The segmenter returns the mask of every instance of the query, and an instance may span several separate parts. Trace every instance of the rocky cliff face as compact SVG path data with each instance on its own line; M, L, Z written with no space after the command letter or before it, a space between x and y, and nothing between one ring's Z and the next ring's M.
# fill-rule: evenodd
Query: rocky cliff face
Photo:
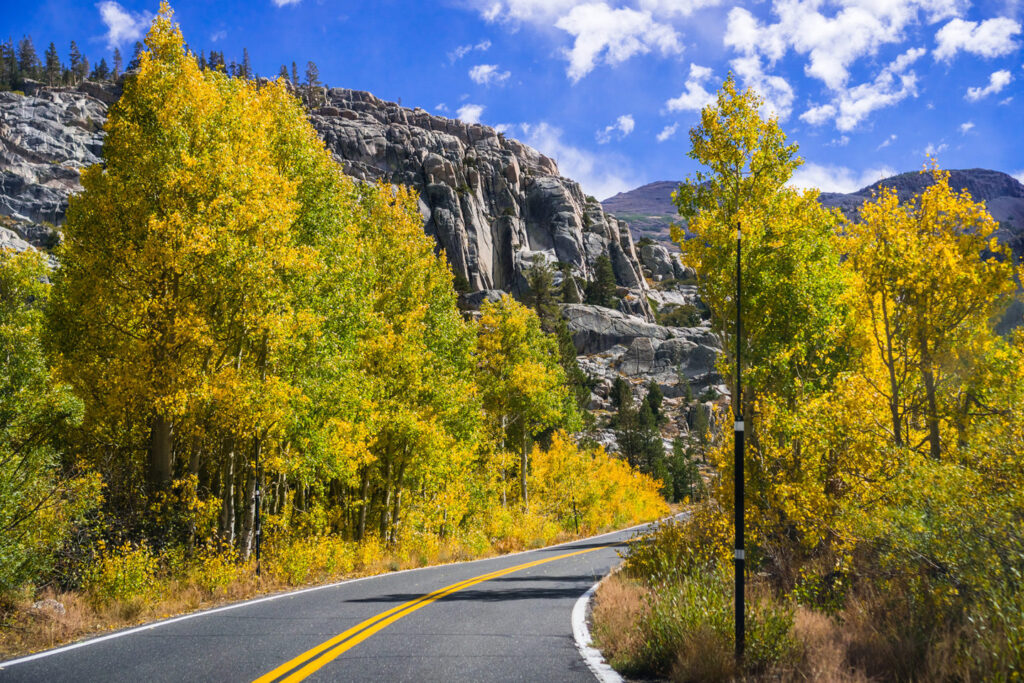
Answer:
M537 257L552 264L568 264L576 277L591 281L598 256L607 255L613 264L624 312L652 319L640 262L627 224L605 213L596 199L586 197L577 182L560 176L554 160L515 140L508 139L490 127L431 115L420 109L407 109L360 91L333 89L317 94L316 101L326 104L311 110L310 119L345 172L361 180L378 180L411 186L419 192L425 231L436 239L455 272L467 279L472 291L501 290L521 295L527 287L524 272ZM46 224L62 224L69 194L79 190L79 169L99 161L107 105L116 94L90 83L77 90L41 90L32 97L0 92L0 212L25 227L23 238Z
M647 288L628 225L605 212L596 200L586 197L577 182L560 176L555 161L489 127L432 115L421 109L407 109L360 91L333 89L323 92L326 105L313 110L310 119L346 173L363 180L378 180L411 186L418 191L426 232L435 237L455 272L467 278L472 290L501 290L521 295L527 287L524 272L538 257L552 264L569 264L575 276L591 281L596 259L603 254L611 259L618 284L624 289L622 311L650 319L651 312L646 300Z

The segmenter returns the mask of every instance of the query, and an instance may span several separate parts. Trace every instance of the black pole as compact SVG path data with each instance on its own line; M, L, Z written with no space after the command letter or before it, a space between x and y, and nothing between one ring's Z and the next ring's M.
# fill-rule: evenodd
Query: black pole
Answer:
M737 257L736 266L737 278L736 301L736 391L734 437L735 450L734 471L735 530L735 652L737 661L741 662L744 654L745 642L744 568L745 562L744 539L744 426L742 405L741 342L741 229L737 224Z
M261 574L261 536L262 532L261 517L261 483L260 454L261 448L258 444L256 448L255 471L256 480L255 491L255 498L254 502L255 506L255 546L256 574L258 578Z

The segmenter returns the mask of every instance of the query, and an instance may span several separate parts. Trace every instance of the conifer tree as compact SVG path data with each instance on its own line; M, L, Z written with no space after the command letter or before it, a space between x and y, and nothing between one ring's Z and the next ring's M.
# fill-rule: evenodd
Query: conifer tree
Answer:
M289 74L288 70L286 66L282 64L279 70L278 78L283 79L286 81L290 81Z
M295 61L292 61L291 66L291 82L294 87L299 87L300 83L299 77L297 69L297 65Z
M55 44L51 42L45 53L45 64L44 71L47 84L51 86L58 84L61 78L63 68Z
M142 42L136 41L134 45L132 57L127 66L126 71L133 71L139 69L140 63L141 55L145 48Z
M41 64L33 43L30 36L25 36L19 41L18 48L18 64L21 74L21 78L36 79L40 77Z
M247 48L243 47L243 53L242 62L239 68L239 77L248 80L253 78L253 75L250 58Z
M123 60L119 49L115 46L113 53L113 62L112 79L116 81L121 74L123 69Z
M87 74L88 63L84 58L75 41L71 40L69 52L71 84L73 85L86 77L82 74L83 66Z
M20 73L18 68L17 55L13 42L10 38L0 45L0 88L7 89L16 89L20 83Z
M308 61L305 74L306 80L305 84L309 87L318 87L322 85L319 78L319 71L317 65L312 61Z
M602 254L594 261L594 280L587 284L586 297L588 304L606 307L614 307L617 286L613 266L607 254Z
M94 69L90 77L91 79L99 81L105 81L109 79L111 74L108 66L104 58L101 57L100 61Z

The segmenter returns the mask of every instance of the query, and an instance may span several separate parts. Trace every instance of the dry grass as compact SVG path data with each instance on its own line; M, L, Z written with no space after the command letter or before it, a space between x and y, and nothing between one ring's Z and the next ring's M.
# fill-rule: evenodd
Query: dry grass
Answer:
M870 680L863 672L850 666L847 661L847 654L851 639L849 632L834 619L824 614L799 606L794 615L794 634L803 645L803 657L796 670L786 677L792 680L801 680L825 683L860 683Z
M639 622L646 608L645 599L648 590L618 572L603 580L595 594L592 609L593 636L595 644L603 651L604 656L608 662L621 664L633 660L639 655L642 644Z

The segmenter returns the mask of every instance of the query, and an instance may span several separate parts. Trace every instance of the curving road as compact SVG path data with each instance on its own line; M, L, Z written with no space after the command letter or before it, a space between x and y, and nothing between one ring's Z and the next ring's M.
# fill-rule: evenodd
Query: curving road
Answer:
M250 601L124 631L17 660L0 663L0 681L261 681L593 681L594 677L575 646L570 615L577 599L620 561L618 552L643 526L558 546L485 560L387 574Z

